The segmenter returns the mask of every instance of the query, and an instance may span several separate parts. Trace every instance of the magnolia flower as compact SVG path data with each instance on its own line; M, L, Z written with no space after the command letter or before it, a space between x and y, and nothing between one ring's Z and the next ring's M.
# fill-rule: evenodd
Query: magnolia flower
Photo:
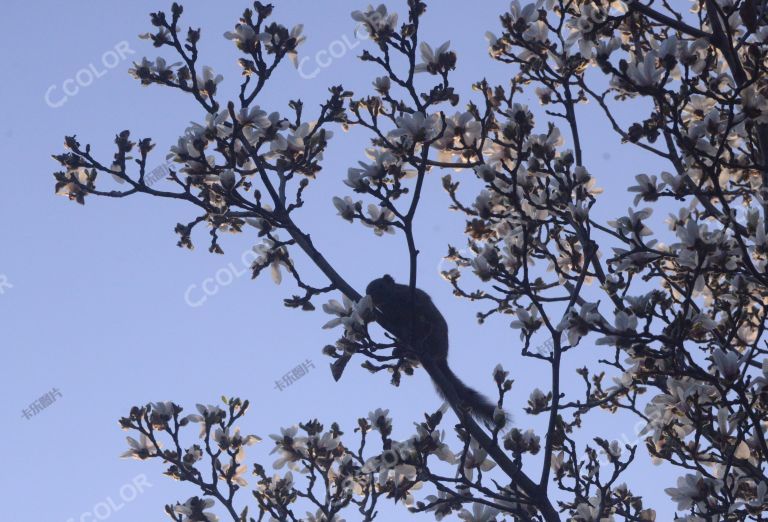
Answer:
M299 461L307 454L306 443L306 439L302 437L296 437L298 430L298 426L292 426L288 428L281 428L281 435L272 434L268 435L275 441L275 445L270 454L280 452L280 457L271 465L276 469L281 469L287 464L292 469L296 470L300 469ZM290 472L285 476L292 479L292 475ZM279 479L279 475L275 475L275 480Z
M195 444L194 445L186 449L184 455L182 459L183 463L188 466L192 466L196 463L202 460L204 454L202 449L199 445Z
M638 204L640 200L649 201L656 201L658 198L665 185L664 183L657 183L657 176L649 176L646 174L640 174L635 176L635 180L639 183L637 185L631 186L626 191L637 193L633 201L634 206Z
M541 327L542 321L539 317L539 313L538 308L531 306L530 310L523 308L517 308L516 313L518 319L511 322L510 325L513 328L518 328L522 330L520 336L522 341L525 337L525 336L533 333Z
M325 513L324 514L320 508L314 514L310 512L306 512L306 522L345 522L345 520L341 518L337 515L332 515L331 518L328 518Z
M384 95L388 94L391 87L391 82L389 76L384 76L382 77L378 77L374 80L373 85L375 90L381 94Z
M342 304L336 300L332 299L327 303L323 305L323 311L336 317L323 325L324 329L334 328L340 325L344 326L346 336L352 339L358 339L365 335L365 325L370 321L373 310L373 302L370 296L365 296L354 304L346 295L342 295Z
M755 85L751 84L750 86L742 90L741 95L741 105L743 113L749 118L759 123L768 123L768 108L765 107L768 101L757 89Z
M210 508L215 504L214 500L209 498L201 499L195 496L190 498L183 504L174 506L173 511L184 516L181 522L218 522L218 516L209 512L204 512L204 510Z
M585 167L580 165L573 168L573 176L576 182L582 185L587 194L594 196L602 193L603 189L595 186L596 180L587 170Z
M535 157L547 160L554 157L556 148L562 146L564 141L558 128L554 126L548 134L531 135L524 144L524 150L531 151Z
M491 182L498 176L498 172L491 166L487 164L483 164L474 167L475 174L481 179L487 182Z
M658 57L656 51L649 51L641 61L631 60L628 65L626 73L630 80L640 87L649 87L657 85L662 78L663 70L657 66L657 61Z
M186 420L189 422L200 423L200 438L204 438L207 431L207 427L215 424L226 417L226 412L217 406L209 405L196 404L196 408L199 414L191 414L187 415Z
M568 19L566 23L570 30L570 32L566 40L566 47L578 43L580 55L588 60L591 56L591 51L594 45L593 39L594 35L589 34L594 31L596 24L601 24L606 20L607 14L600 6L585 3L580 6L579 15Z
M550 468L557 474L562 469L564 462L564 451L558 452L552 452L550 460Z
M348 186L352 188L355 192L366 192L368 185L367 177L364 172L360 169L352 168L348 168L347 178L343 182Z
M602 323L602 318L597 309L598 303L584 303L578 312L572 309L566 313L556 328L560 331L567 331L568 342L571 346L575 346L581 338L589 333L593 325Z
M236 183L236 177L234 171L230 169L226 169L219 174L219 180L221 184L224 189L229 190L233 189Z
M488 49L490 55L494 58L499 58L508 50L509 46L508 42L502 38L498 38L494 33L490 31L486 31L484 35L488 43L489 48Z
M214 76L214 70L209 66L204 66L202 76L197 76L197 87L201 94L210 97L214 95L218 84L223 80L223 76L220 74Z
M241 487L245 487L249 484L246 479L241 476L248 471L248 466L243 464L244 465L237 466L231 462L222 465L221 469L220 478L223 480L228 480L232 483L236 484Z
M280 284L282 280L281 266L291 267L287 249L283 246L277 246L277 236L275 236L275 240L267 238L260 244L253 247L253 250L258 256L253 264L254 269L269 266L271 270L271 276L275 284Z
M456 463L457 457L446 443L444 442L445 432L436 430L429 433L422 424L415 422L417 433L409 442L410 447L429 447L432 454L444 462L451 464ZM447 410L448 405L446 403L441 409L443 412Z
M613 515L603 516L605 513L605 506L603 506L603 510L601 513L601 498L597 496L589 497L588 503L581 503L577 506L574 521L581 522L612 522L615 520Z
M398 18L397 13L388 13L387 8L383 3L374 9L370 4L365 11L353 11L351 14L352 19L362 23L370 36L375 40L381 36L385 36L389 33L395 30Z
M605 454L608 458L611 463L616 459L622 455L622 449L620 445L619 441L613 440L608 444L607 448L601 449L601 453Z
M698 74L702 72L707 63L707 55L710 44L708 40L700 38L694 41L684 40L678 41L677 58L681 64L689 67L693 73Z
M181 62L176 62L168 65L163 57L157 57L154 62L150 62L144 57L140 66L134 63L134 68L129 70L130 75L142 80L142 84L148 84L147 78L150 73L157 77L161 81L170 81L173 76L173 68L179 66Z
M613 52L619 49L621 45L621 39L613 37L608 40L602 39L595 47L595 55L598 59L607 60Z
M67 197L71 200L76 200L82 203L85 193L78 185L79 184L85 187L92 186L93 181L88 171L84 167L79 167L74 169L70 169L65 173L61 173L57 176L56 195L62 195Z
M464 463L464 472L469 480L472 480L474 468L484 472L493 469L496 465L492 460L488 459L488 455L486 450L480 446L478 442L473 438L467 451Z
M368 185L367 178L379 181L383 180L387 175L392 174L396 175L403 174L408 177L416 172L402 169L400 160L389 150L377 148L367 148L365 152L367 157L373 161L372 163L358 162L359 168L355 167L348 168L348 176L344 183L358 191L365 191Z
M272 112L267 116L265 112L260 110L258 106L254 106L249 112L242 108L237 119L244 126L242 130L243 134L251 145L256 145L258 141L266 137L269 132L274 132L287 129L289 127L289 123L286 119L282 118L278 112ZM284 140L283 135L275 134L273 139ZM241 143L236 141L236 145ZM280 141L281 145L284 142Z
M360 202L354 202L350 196L345 196L343 199L338 197L333 197L333 203L337 210L339 215L344 219L352 223L356 213L360 208Z
M157 446L144 434L141 434L140 441L138 441L132 437L128 436L126 439L130 447L129 450L121 454L121 458L133 458L139 460L144 460L156 454L156 449L162 446L158 441Z
M483 281L489 281L493 274L493 268L485 256L479 255L472 259L471 264L474 273Z
M768 387L768 356L762 360L761 367L762 371L762 375L758 376L753 382L753 385L760 390L764 389Z
M222 430L221 428L217 428L214 433L213 438L221 450L240 449L245 446L249 446L261 441L261 438L254 435L240 436L240 427L235 427L233 432L230 435L230 428L228 426Z
M681 113L682 121L686 124L690 124L691 122L700 121L713 109L716 103L715 99L700 95L692 95L689 100L683 108Z
M693 505L706 500L717 481L713 479L704 478L698 471L696 474L687 474L677 479L677 488L665 488L665 492L676 502L679 510L689 510Z
M278 24L269 27L263 32L258 35L259 40L265 43L265 46L268 52L274 53L278 47L285 45L287 42L292 41L291 45L285 52L295 67L298 67L298 57L296 49L307 39L302 35L303 29L303 24L299 24L295 26L288 32L287 28Z
M527 453L536 454L541 450L540 437L531 429L529 429L524 432L514 427L504 438L504 447L516 454L521 453Z
M367 209L369 216L368 220L364 221L363 224L368 227L373 228L376 235L381 236L385 233L393 234L396 233L392 224L395 220L395 214L390 210L375 204L369 204Z
M731 381L737 378L740 374L741 359L738 353L734 351L725 352L720 348L715 348L712 353L712 358L716 369L723 379L727 381Z
M529 407L533 412L537 412L542 410L547 407L550 398L549 395L545 395L539 388L534 388L531 393L529 397L528 402Z
M614 335L608 335L597 340L595 344L600 345L604 344L613 345L621 347L625 347L629 344L631 344L638 325L638 320L635 315L629 314L624 311L618 311L615 315L614 321L615 325L613 329ZM629 340L625 339L627 336Z
M380 431L391 431L392 421L388 414L390 410L378 408L368 414L368 419L373 429Z
M446 126L441 137L435 140L432 144L433 147L440 149L438 159L441 161L451 161L454 155L460 154L463 149L474 146L480 138L482 130L482 124L474 118L470 112L465 112L461 113L457 112L451 117L445 120Z
M474 503L472 506L472 512L470 512L466 509L462 509L458 514L459 518L466 522L495 522L499 514L499 510L493 507L484 505L485 504Z
M679 194L681 191L681 189L685 187L686 176L674 174L664 171L661 174L662 179L670 188L675 194Z
M311 139L308 138L310 134L315 128L316 122L304 122L294 130L290 131L287 135L277 134L271 144L271 152L270 157L276 156L280 153L287 154L303 153L307 145L314 142L319 139L321 133L314 133ZM333 133L329 131L323 130L323 136L326 141L332 137ZM317 154L317 160L322 159L322 154Z
M255 105L250 107L244 107L239 110L235 117L238 122L242 127L251 126L267 128L272 124L265 111L261 109L259 105Z
M447 50L450 45L450 41L446 41L434 50L430 45L425 42L421 42L420 46L420 50L423 62L415 66L414 72L428 72L432 74L436 74L446 67L450 68L455 61L455 55Z
M608 221L608 225L616 228L619 233L639 240L641 238L652 234L652 231L642 222L651 216L653 211L651 208L645 208L636 211L630 207L628 210L628 216L621 217L615 220Z
M411 114L406 114L396 119L397 128L388 133L388 138L392 140L402 137L404 137L408 143L413 143L431 140L438 134L438 130L437 126L440 119L439 114L434 114L427 116L422 112L418 112Z
M513 24L519 24L521 25L530 24L538 20L539 16L538 9L540 4L534 3L527 3L525 6L521 7L519 0L512 0L509 11L510 19Z
M238 48L239 49L246 52L250 52L254 47L254 45L258 39L258 35L252 27L244 23L238 23L235 27L235 31L233 32L228 31L224 33L224 37L230 40L234 40Z

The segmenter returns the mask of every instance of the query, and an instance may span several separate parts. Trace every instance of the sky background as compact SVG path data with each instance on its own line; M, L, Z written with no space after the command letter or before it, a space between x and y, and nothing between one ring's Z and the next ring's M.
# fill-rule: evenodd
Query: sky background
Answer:
M378 407L388 407L395 420L395 436L408 437L424 411L434 411L441 403L423 371L394 389L384 374L372 375L352 363L340 382L334 383L320 349L337 338L338 332L319 329L330 318L321 311L306 314L280 306L293 291L292 285L275 286L268 277L241 276L196 307L187 305L184 295L193 284L192 297L201 297L200 284L221 269L244 273L241 255L257 242L255 233L223 238L224 256L209 255L204 232L192 252L177 247L174 226L196 216L191 206L141 195L120 200L89 197L84 208L54 195L53 173L59 166L49 155L62 152L64 135L75 134L105 162L112 158L114 134L130 128L133 138L152 137L158 145L148 164L162 166L166 152L191 121L202 121L204 114L191 98L168 88L140 86L126 71L144 55L175 61L167 50L157 50L137 35L151 30L148 12L169 9L170 1L68 2L5 0L0 33L0 54L5 72L0 88L0 152L5 160L0 205L2 232L0 316L4 341L0 355L4 460L0 480L5 499L3 519L15 522L68 522L110 497L119 503L120 489L143 473L151 486L135 500L104 518L114 522L165 520L162 505L193 496L195 489L163 477L160 463L118 459L127 446L117 422L134 405L170 399L193 411L195 402L215 403L222 394L250 399L253 403L242 429L265 438L285 426L316 417L327 425L337 420L351 437L356 418ZM533 387L548 388L547 365L520 358L517 332L509 329L509 318L495 318L481 327L475 322L476 304L454 299L439 273L448 243L462 246L463 217L447 211L449 199L440 187L440 171L430 174L417 225L420 259L419 285L432 295L451 326L451 364L467 383L492 392L491 370L500 361L516 380L508 405L519 428L540 427L544 419L526 417L522 409ZM310 120L332 84L340 84L360 95L372 93L371 81L380 72L355 57L371 43L359 40L349 11L366 7L362 2L278 1L273 19L288 26L303 22L308 40L299 50L305 61L303 76L286 63L272 79L257 103L268 111L288 112L287 101L301 97ZM307 205L298 218L323 253L359 291L372 279L389 272L402 281L406 275L405 244L401 237L376 238L369 229L340 220L330 198L353 194L342 183L348 167L363 159L368 134L335 130L319 179L306 193ZM484 31L499 32L498 16L509 2L465 2L449 0L429 3L421 37L436 46L449 38L460 59L452 81L463 95L470 94L471 83L485 77L495 83L505 83L512 71L487 57ZM659 173L653 159L619 143L591 105L583 107L585 163L606 191L593 215L612 219L624 213L632 198L624 189L639 172ZM202 26L201 60L226 77L220 93L234 93L239 83L238 51L222 34L232 29L248 2L188 3L183 25ZM643 447L626 481L659 512L658 520L671 520L671 505L661 489L674 485L674 476L648 464ZM593 414L589 432L609 439L636 440L634 419ZM64 82L93 65L100 77L63 99ZM274 382L307 359L315 365L308 375L281 392ZM22 411L55 387L62 393L55 403L28 420ZM584 366L601 353L593 345L569 353L568 367ZM338 58L319 69L315 55L333 45ZM268 466L273 460L266 441L249 454ZM403 512L384 504L380 520L400 520ZM134 52L111 68L114 50ZM529 95L521 98L541 115L537 100ZM405 15L405 2L391 1L387 5ZM578 390L571 370L565 385Z

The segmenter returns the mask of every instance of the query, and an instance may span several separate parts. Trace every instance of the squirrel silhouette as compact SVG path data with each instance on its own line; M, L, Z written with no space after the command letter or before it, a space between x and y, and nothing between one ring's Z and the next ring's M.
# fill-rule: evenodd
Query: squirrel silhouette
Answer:
M408 285L397 284L389 274L370 282L366 289L367 294L392 328L394 334L414 351L416 356L424 366L433 365L443 374L459 398L468 409L472 416L492 426L496 405L485 396L463 383L450 368L447 361L449 343L447 322L428 294L417 288L412 291ZM435 380L437 392L446 399L444 392Z

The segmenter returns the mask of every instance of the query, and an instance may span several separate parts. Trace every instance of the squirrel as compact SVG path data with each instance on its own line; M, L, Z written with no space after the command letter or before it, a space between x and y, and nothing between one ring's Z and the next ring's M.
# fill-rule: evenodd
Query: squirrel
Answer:
M449 343L447 322L428 294L417 288L412 290L410 286L396 283L389 274L370 282L366 289L367 294L392 328L394 334L415 351L415 355L428 371L435 382L437 391L445 399L445 392L438 385L438 379L429 369L433 367L444 376L455 393L475 418L493 426L496 406L491 400L462 382L449 367L447 360Z

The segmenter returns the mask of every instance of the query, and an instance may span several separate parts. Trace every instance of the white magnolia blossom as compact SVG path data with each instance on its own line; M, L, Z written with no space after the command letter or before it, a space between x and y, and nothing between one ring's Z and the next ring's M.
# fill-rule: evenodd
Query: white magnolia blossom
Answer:
M489 459L487 451L473 438L470 443L470 446L464 462L464 472L470 480L473 478L475 468L481 472L486 472L496 467L496 463Z
M223 80L223 76L220 74L216 74L210 66L204 66L202 70L202 75L197 77L197 85L201 94L209 96L214 96L216 87Z
M173 512L184 515L182 522L219 522L219 517L213 513L209 512L204 512L203 510L214 506L215 502L213 499L200 499L197 497L192 497L183 504L177 505L173 507Z
M432 74L436 74L438 65L440 60L443 55L449 52L450 41L446 41L435 49L433 50L431 46L425 42L421 42L420 47L420 51L423 62L415 66L415 72L431 72Z
M360 203L353 201L350 196L345 196L343 199L338 197L333 197L333 203L338 211L338 215L350 222L354 221L354 217L359 208Z
M676 503L679 510L688 510L694 505L704 505L709 497L713 489L720 489L719 481L709 478L705 478L698 472L695 474L687 474L677 478L677 487L671 488L666 488L665 491L672 499Z
M133 458L139 460L143 460L157 453L157 449L155 445L146 435L142 434L138 441L132 437L128 436L126 439L131 449L121 454L121 458Z
M304 122L295 129L291 130L284 134L281 133L276 135L274 140L270 141L270 152L267 156L271 158L283 155L292 155L304 152L306 148L317 143L320 138L320 134L315 132L316 122ZM323 130L322 133L326 141L332 139L333 132ZM321 153L315 157L319 160L323 159Z
M376 37L378 34L391 32L395 30L398 18L398 13L389 13L385 4L381 4L375 8L370 5L363 11L353 11L351 14L352 19L362 23L365 28L372 37Z
M409 144L433 140L440 131L440 114L432 114L427 116L422 112L417 112L412 114L406 114L396 119L397 128L388 133L388 139L395 140L402 138Z
M333 299L323 305L323 312L337 316L323 325L324 329L336 328L336 326L343 325L346 336L352 339L358 339L365 335L365 327L372 317L373 309L373 303L370 296L365 296L355 303L354 303L343 294L341 303Z
M641 87L656 87L663 77L664 71L658 64L659 57L656 51L650 51L642 58L632 58L628 65L626 73L630 81ZM614 82L615 87L621 88L621 84Z
M265 238L262 243L253 247L253 250L258 256L254 262L254 266L259 267L263 267L270 266L272 280L277 284L281 284L282 278L281 267L291 268L287 249L283 246L278 246L277 239L275 235L275 239Z
M394 234L395 230L392 224L396 218L394 213L390 209L374 204L368 204L367 211L369 216L367 220L362 222L366 226L372 228L377 236L381 236L385 233Z
M459 518L465 522L495 522L500 513L498 509L481 504L475 503L472 506L472 510L463 509L458 513Z
M476 120L470 112L457 113L452 116L445 119L446 126L441 136L433 142L432 146L440 150L438 157L439 161L452 161L454 156L461 154L462 149L476 146L481 136L482 126L480 122Z
M298 54L296 50L307 38L303 34L303 24L298 24L288 32L287 28L278 25L277 31L264 31L258 35L259 40L263 42L268 52L274 52L279 47L287 44L289 40L294 42L292 46L286 53L289 58L295 67L298 67Z
M578 505L576 509L576 516L573 521L584 522L614 522L615 518L611 515L607 516L603 516L600 509L602 502L600 496L593 496L588 499L588 502L583 502Z

